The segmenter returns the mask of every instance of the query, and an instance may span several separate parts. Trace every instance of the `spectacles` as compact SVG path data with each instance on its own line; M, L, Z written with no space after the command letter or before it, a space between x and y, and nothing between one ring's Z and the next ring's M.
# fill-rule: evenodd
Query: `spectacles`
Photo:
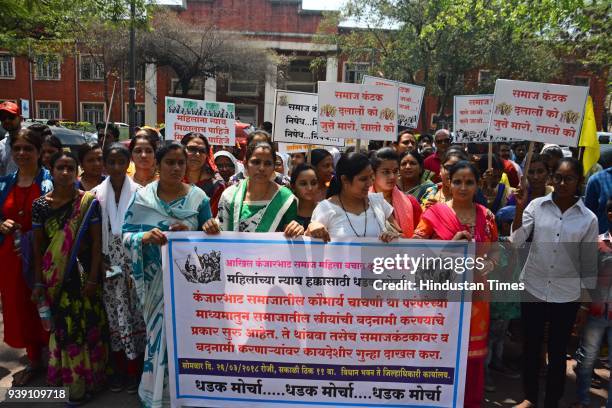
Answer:
M569 184L574 183L578 181L578 177L570 175L566 176L565 176L558 174L554 174L552 177L553 182L557 184L561 184L563 181L565 184Z
M194 154L198 154L202 155L207 154L208 150L207 149L203 147L191 146L187 146L186 149L188 153Z
M445 138L443 139L439 139L435 141L436 146L437 145L442 144L449 144L450 142L450 138Z

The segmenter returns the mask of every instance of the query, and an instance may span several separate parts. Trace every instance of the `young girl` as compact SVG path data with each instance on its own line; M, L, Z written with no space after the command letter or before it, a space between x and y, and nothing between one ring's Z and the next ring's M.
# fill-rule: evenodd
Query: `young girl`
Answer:
M291 176L291 188L293 192L298 199L298 207L296 221L306 229L307 229L311 219L313 211L316 206L315 196L318 189L318 181L314 167L308 164L300 164L293 169Z
M139 186L126 175L130 160L130 152L122 143L114 143L104 151L103 159L108 178L92 190L100 203L102 219L102 251L104 255L103 282L103 299L108 318L114 375L111 379L110 389L115 392L122 391L124 379L128 393L136 393L138 386L140 365L146 342L146 331L142 313L131 275L132 270L127 251L123 248L121 230L129 203Z

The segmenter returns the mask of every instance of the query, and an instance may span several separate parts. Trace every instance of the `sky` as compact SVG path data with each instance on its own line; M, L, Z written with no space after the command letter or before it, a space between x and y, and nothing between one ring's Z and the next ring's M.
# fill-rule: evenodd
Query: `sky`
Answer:
M303 6L302 4L303 9L329 10L335 10L339 9L344 2L344 0L303 0Z

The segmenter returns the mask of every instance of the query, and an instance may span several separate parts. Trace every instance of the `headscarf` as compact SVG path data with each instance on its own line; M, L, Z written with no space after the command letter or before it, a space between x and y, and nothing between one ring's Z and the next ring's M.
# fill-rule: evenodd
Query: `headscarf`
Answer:
M235 169L233 175L235 175L240 172L244 168L238 161L234 155L228 151L224 150L221 150L215 153L214 152L214 156L213 160L220 156L227 157L233 164Z
M289 171L288 164L289 166L289 155L285 153L277 152L276 151L276 155L282 160L283 164L283 168L284 170L282 174L286 176L288 175Z

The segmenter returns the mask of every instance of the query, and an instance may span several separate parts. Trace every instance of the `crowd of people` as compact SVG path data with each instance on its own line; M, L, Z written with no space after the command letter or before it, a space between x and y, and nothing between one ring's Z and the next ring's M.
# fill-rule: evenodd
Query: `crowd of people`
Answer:
M520 321L523 341L522 375L525 400L518 407L538 406L538 377L543 364L547 364L545 407L557 407L564 391L567 347L574 324L586 322L577 356L578 393L576 407L588 406L592 370L605 335L612 342L608 297L590 303L583 289L608 288L612 247L610 240L612 169L599 169L586 183L581 162L557 146L537 146L527 166L527 143L498 144L491 158L476 145L454 145L450 131L438 130L433 137L402 130L394 143L369 150L318 149L289 156L278 152L267 131L257 130L249 134L245 149L211 146L204 134L188 133L179 142L164 143L155 129L141 128L127 144L118 142L116 127L108 126L99 141L78 146L76 154L63 148L47 127L40 125L22 128L18 109L9 103L0 105L0 121L9 134L0 144L0 257L6 266L0 283L5 341L11 347L26 349L30 365L13 380L16 386L26 386L36 374L46 370L47 383L69 387L71 405L81 405L103 388L137 394L146 408L169 404L168 375L160 247L167 243L166 231L243 232L282 232L289 240L303 235L328 242L340 238L375 237L386 243L398 239L468 240L483 244L477 248L485 254L497 242L533 245L519 273L529 301L494 303L476 294L472 302L464 407L480 407L486 390L492 390L491 369L512 375L503 358L503 345L511 321ZM509 262L510 254L489 257L476 279L482 279ZM540 356L545 348L547 363Z

